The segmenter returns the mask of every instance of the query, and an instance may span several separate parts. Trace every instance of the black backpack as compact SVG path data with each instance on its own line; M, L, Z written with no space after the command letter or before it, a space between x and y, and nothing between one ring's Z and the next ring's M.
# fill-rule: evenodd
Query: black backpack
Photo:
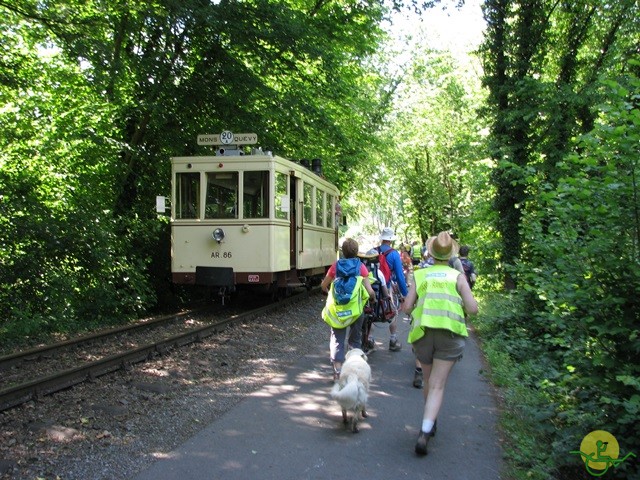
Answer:
M472 281L471 276L473 272L473 266L471 261L466 258L460 258L461 263L463 267L464 272L470 287L473 287L475 281Z

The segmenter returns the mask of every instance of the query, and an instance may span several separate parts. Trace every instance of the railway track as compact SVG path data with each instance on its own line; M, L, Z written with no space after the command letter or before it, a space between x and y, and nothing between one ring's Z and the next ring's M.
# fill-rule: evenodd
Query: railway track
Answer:
M133 325L99 332L91 335L0 357L0 412L72 386L130 366L218 333L233 324L249 321L274 310L282 308L307 298L311 292L305 291L280 301L246 311L215 311L204 309L166 316Z

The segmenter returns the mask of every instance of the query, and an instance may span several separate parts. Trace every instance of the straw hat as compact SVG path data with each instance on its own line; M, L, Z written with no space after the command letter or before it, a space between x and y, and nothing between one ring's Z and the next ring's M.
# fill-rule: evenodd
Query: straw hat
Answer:
M428 250L432 257L438 260L448 260L453 255L457 253L459 247L456 241L450 236L448 232L444 231L435 236L430 238L428 242Z
M358 253L358 257L366 259L373 259L378 257L379 253L375 248L371 249L366 252L360 252Z

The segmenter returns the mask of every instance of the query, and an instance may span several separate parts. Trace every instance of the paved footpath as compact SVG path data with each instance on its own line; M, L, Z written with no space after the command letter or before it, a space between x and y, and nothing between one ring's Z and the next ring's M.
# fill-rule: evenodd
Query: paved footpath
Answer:
M219 419L137 476L134 480L234 480L376 479L395 480L404 478L413 479L487 480L501 479L502 453L496 429L497 409L490 385L481 373L482 365L477 343L470 336L463 359L454 367L448 381L444 403L439 416L437 435L429 442L427 457L418 457L413 451L421 423L423 407L422 391L413 387L413 354L405 342L409 323L399 318L399 333L404 346L401 352L388 352L388 328L386 324L373 325L378 349L368 356L373 375L367 419L360 423L360 432L354 435L343 426L340 408L329 398L331 369L328 363L328 326L326 337L297 364L243 401Z

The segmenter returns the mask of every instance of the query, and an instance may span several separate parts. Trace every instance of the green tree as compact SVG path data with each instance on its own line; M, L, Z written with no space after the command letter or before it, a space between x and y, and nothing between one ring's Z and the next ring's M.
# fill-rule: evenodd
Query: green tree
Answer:
M448 229L463 237L469 230L472 213L474 183L473 166L482 159L484 151L480 134L482 128L477 116L477 109L482 100L474 70L467 70L447 52L422 49L414 50L411 60L398 74L393 97L393 108L386 119L386 126L381 131L382 144L387 145L375 159L386 168L378 170L387 174L387 180L377 181L377 185L383 184L395 191L399 201L393 203L397 209L392 217L400 221L408 233L407 240L419 239L423 241L439 231Z
M618 2L614 8L605 2L519 2L508 0L489 0L483 6L487 27L486 39L482 49L485 75L484 82L490 92L486 112L491 118L490 154L497 164L492 180L496 188L495 206L498 212L497 228L502 238L501 258L505 265L513 265L520 259L522 251L522 209L526 202L533 201L538 193L537 186L548 182L552 187L558 179L556 163L571 150L571 140L575 135L589 131L593 124L594 114L591 107L598 98L597 80L601 75L618 75L638 46L639 33L637 2L629 1ZM507 285L513 286L515 280L507 269ZM532 180L537 178L543 180L540 184Z
M141 266L131 261L126 247L113 232L113 217L104 205L113 202L112 184L116 174L102 160L118 151L108 139L113 117L111 108L93 90L79 69L62 61L55 48L43 49L27 28L16 22L3 39L7 47L2 62L16 67L0 86L3 108L0 114L1 144L0 163L0 245L0 311L3 319L0 329L17 337L45 335L49 333L93 326L112 316L140 312L148 300L150 293L141 277Z
M529 239L524 254L528 260L520 265L518 289L514 295L519 308L494 324L487 333L516 365L523 365L521 385L546 401L543 405L526 405L527 415L539 419L534 429L552 448L540 458L519 458L523 469L541 469L540 478L577 476L585 467L580 460L567 455L589 431L601 429L611 433L619 440L621 452L634 451L640 439L635 426L640 405L638 321L640 322L637 293L640 289L638 234L640 226L640 201L638 193L638 146L640 142L640 111L637 100L640 90L638 73L630 73L615 80L608 80L601 84L601 95L606 99L596 110L593 130L577 138L573 152L557 165L558 184L541 195L535 208L523 210L522 235ZM611 474L617 478L634 478L638 473L638 464L631 462L616 468ZM630 70L638 70L639 61L630 61Z
M529 472L539 471L540 478L577 476L584 468L580 461L566 455L587 432L598 429L610 430L620 441L622 451L632 451L639 438L630 423L638 414L637 309L638 222L637 169L638 145L638 50L640 27L637 2L618 2L614 7L605 2L517 2L497 0L484 4L488 27L483 56L489 98L486 111L491 121L490 148L495 167L491 179L495 190L496 226L503 244L498 248L508 287L517 287L512 297L517 303L506 319L497 319L491 330L499 339L500 347L515 365L522 365L518 382L547 401L545 405L530 405L527 414L537 419L536 434L554 448L538 460L513 453L513 458ZM620 479L637 475L637 466L628 463L614 472Z
M158 220L152 206L155 195L169 193L169 156L210 153L210 148L194 145L197 134L218 132L224 129L257 132L264 147L291 158L323 158L326 177L344 186L350 170L368 157L363 147L380 120L379 98L384 81L367 61L382 36L379 23L387 8L379 1L359 3L332 1L315 3L266 1L220 2L162 0L158 2L81 2L70 0L45 4L31 0L0 1L2 15L0 92L1 164L0 172L3 258L0 298L7 325L38 331L38 321L57 323L42 330L62 329L61 323L79 323L87 304L97 311L92 318L101 323L106 315L134 314L157 303L150 288L168 275L167 223Z

